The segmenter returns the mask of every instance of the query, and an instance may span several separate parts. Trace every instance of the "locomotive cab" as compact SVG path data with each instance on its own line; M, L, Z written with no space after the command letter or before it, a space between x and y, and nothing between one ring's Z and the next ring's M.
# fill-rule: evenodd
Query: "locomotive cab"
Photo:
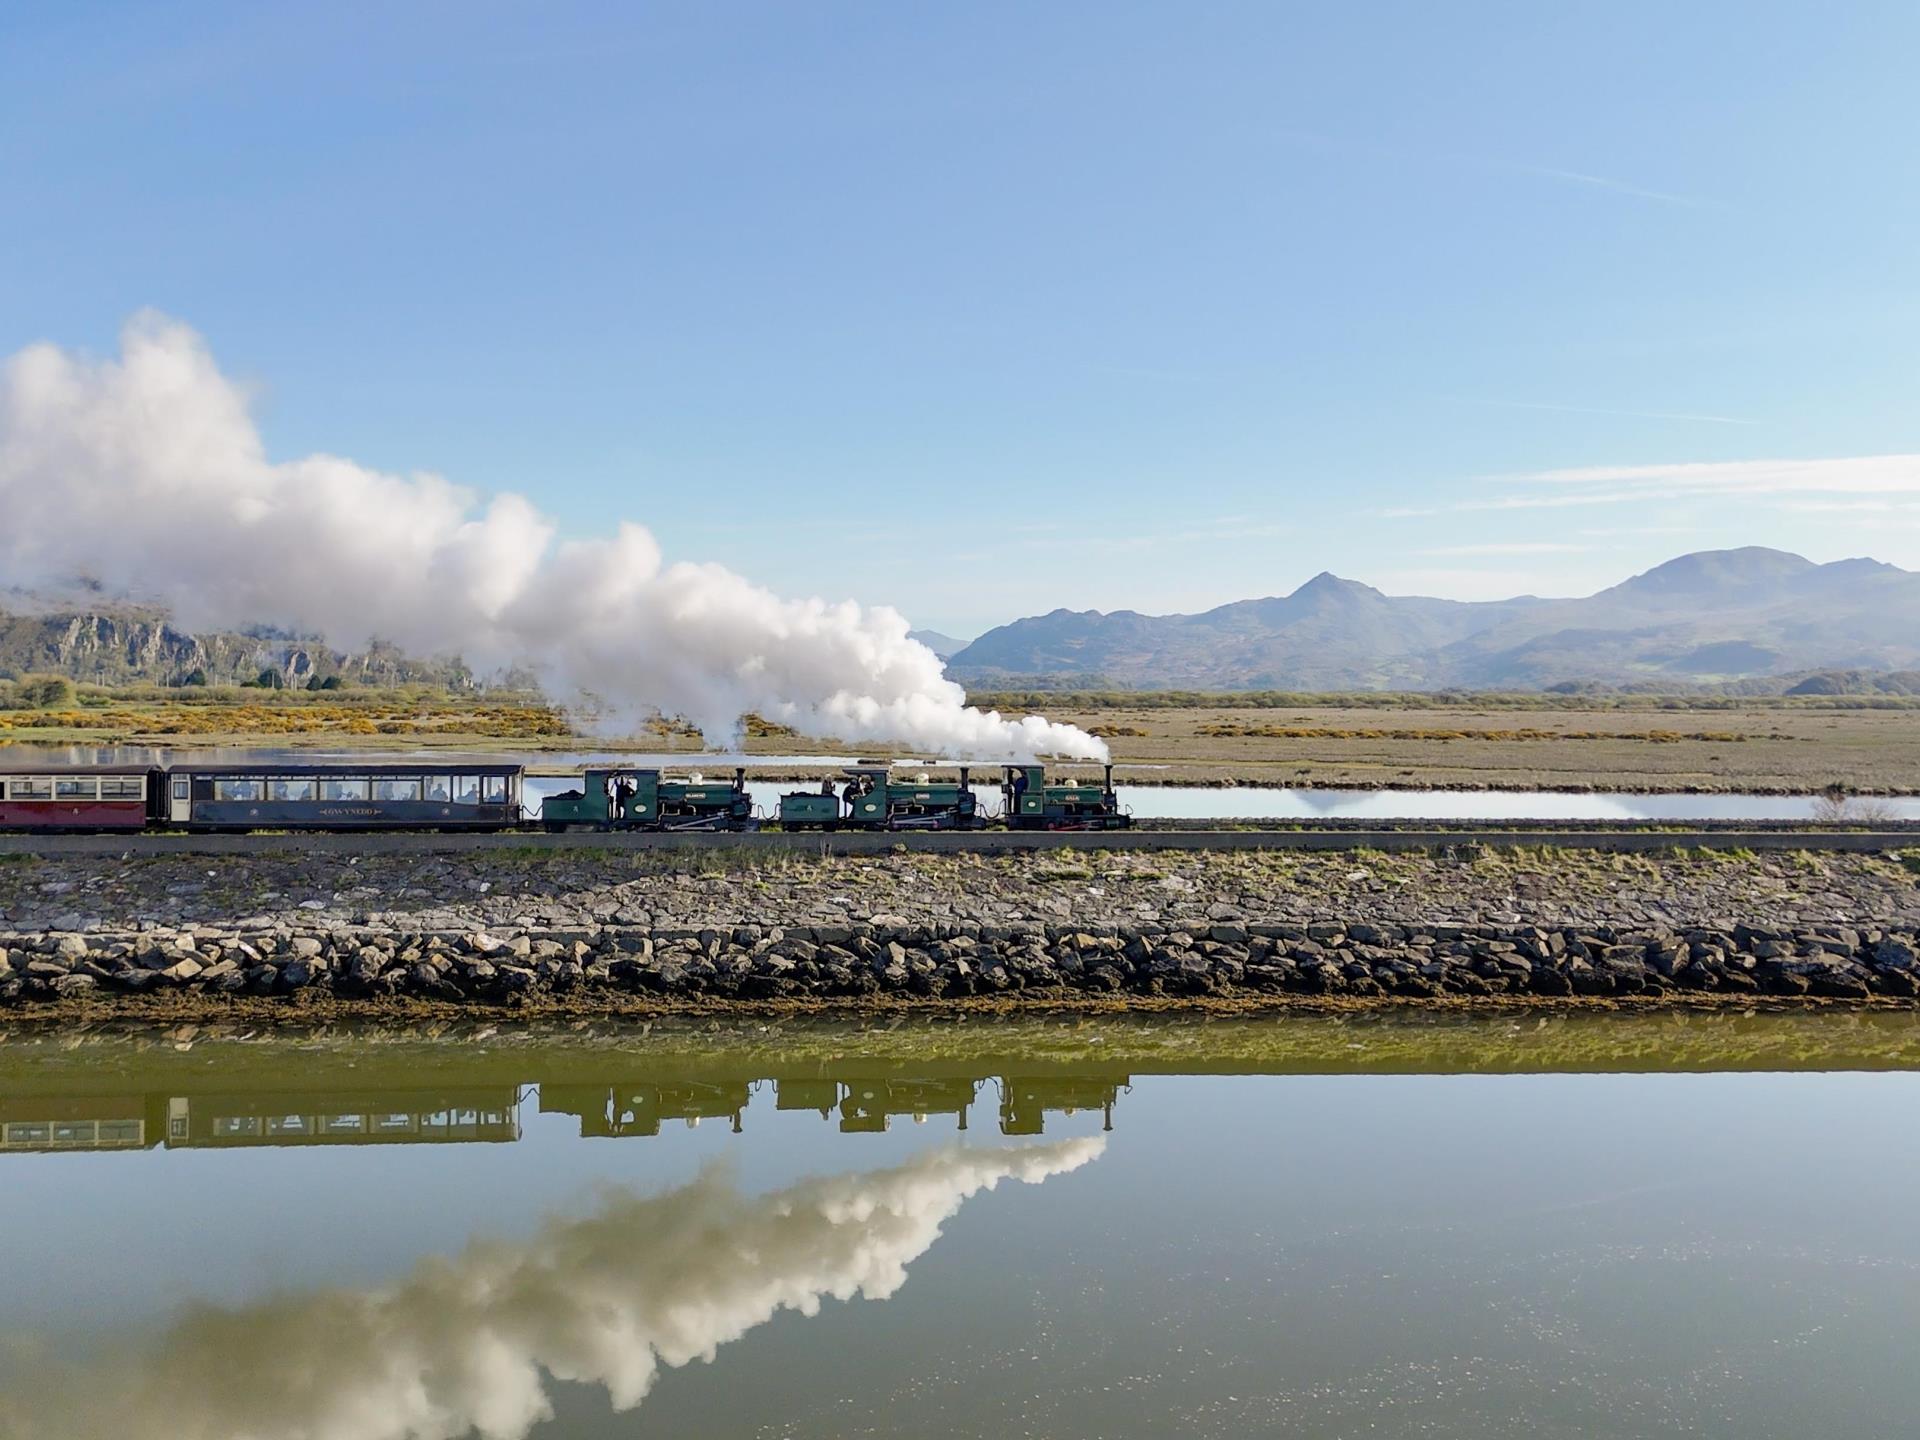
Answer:
M1113 765L1105 765L1101 782L1083 784L1070 777L1049 784L1043 766L1035 764L1005 766L1003 790L1003 817L1010 829L1086 830L1130 828L1131 816L1120 806L1113 780Z
M935 780L925 773L908 779L896 779L886 767L861 768L850 772L848 823L857 827L896 830L923 829L973 829L985 824L970 784L970 766L960 766L957 781Z

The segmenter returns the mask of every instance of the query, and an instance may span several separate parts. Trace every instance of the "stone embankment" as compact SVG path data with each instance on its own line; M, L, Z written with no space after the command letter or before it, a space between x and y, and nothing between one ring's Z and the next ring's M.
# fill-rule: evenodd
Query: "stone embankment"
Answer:
M700 857L609 855L352 858L268 855L235 860L45 861L0 865L0 1007L189 1005L437 1002L600 1009L750 1002L950 1001L979 997L1052 1004L1207 997L1263 1001L1762 997L1910 1001L1920 997L1920 877L1899 856L1611 856L1548 851L1475 855L1325 854L890 856L872 858Z

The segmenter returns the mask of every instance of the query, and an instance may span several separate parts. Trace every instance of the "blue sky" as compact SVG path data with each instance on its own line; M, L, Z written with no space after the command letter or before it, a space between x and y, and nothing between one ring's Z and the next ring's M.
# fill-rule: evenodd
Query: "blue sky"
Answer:
M200 329L226 369L249 382L274 457L318 451L532 497L577 535L640 519L675 559L719 560L783 592L898 604L917 622L963 634L1052 606L1170 610L1286 591L1324 568L1404 593L1584 593L1688 548L1757 543L1920 566L1920 187L1914 182L1920 9L1910 3L1404 4L865 3L134 5L17 0L0 10L0 352L43 339L107 354L128 315L152 305Z

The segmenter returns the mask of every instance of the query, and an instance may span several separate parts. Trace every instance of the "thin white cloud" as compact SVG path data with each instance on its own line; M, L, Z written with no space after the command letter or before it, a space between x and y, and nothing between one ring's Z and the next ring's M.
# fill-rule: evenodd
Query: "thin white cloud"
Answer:
M1756 419L1702 412L1616 408L1545 402L1534 402L1489 398L1462 399L1457 403L1532 411L1579 414L1608 417L1679 421L1738 426L1757 426L1764 423Z
M1726 462L1684 462L1652 465L1575 467L1490 477L1503 484L1555 487L1602 485L1656 488L1663 492L1703 494L1733 491L1748 494L1855 494L1920 493L1920 453L1810 459L1767 459Z
M1806 514L1908 514L1920 513L1920 500L1850 499L1783 501L1776 507L1787 512Z
M1276 132L1275 139L1301 147L1373 156L1380 159L1498 172L1580 187L1660 204L1695 209L1721 209L1719 201L1663 190L1612 177L1579 170L1483 155L1411 150L1382 143L1303 130L1288 130Z
M1632 502L1643 503L1650 497L1635 491L1582 493L1530 496L1507 496L1498 498L1454 501L1428 506L1388 507L1377 512L1380 518L1395 519L1430 517L1453 513L1475 511L1508 511L1563 508Z
M1658 190L1609 177L1564 168L1495 160L1480 160L1479 163L1547 179L1686 208L1719 208L1717 203L1699 197Z
M1758 501L1776 509L1800 508L1809 502L1789 497L1849 497L1920 496L1920 454L1885 455L1796 460L1771 459L1725 462L1681 462L1651 465L1574 467L1483 477L1483 481L1520 492L1449 500L1429 505L1389 507L1376 513L1382 518L1397 519L1432 517L1451 513L1516 511L1627 504L1689 499Z
M1426 548L1414 553L1430 557L1487 557L1591 553L1596 547L1590 545L1558 542L1490 542Z
M1627 537L1668 536L1700 533L1701 527L1697 525L1658 525L1603 527L1585 527L1575 533L1588 539L1610 539Z
M1279 538L1297 533L1295 526L1285 523L1256 523L1246 516L1218 517L1187 528L1114 534L1078 533L1067 543L1057 536L1029 536L1011 538L992 547L960 552L950 558L957 563L981 563L1003 556L1008 549L1059 552L1067 544L1075 554L1121 554L1203 544L1222 544Z

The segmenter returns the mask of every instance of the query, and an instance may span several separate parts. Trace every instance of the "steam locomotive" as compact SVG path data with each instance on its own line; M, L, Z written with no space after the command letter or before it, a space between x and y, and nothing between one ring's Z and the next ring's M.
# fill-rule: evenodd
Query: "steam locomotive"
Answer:
M863 762L815 789L783 794L771 818L757 815L742 768L726 781L671 776L649 767L586 769L576 786L547 797L531 815L525 805L525 767L512 764L390 762L375 764L276 765L76 766L0 770L0 831L53 832L373 831L377 830L506 831L532 826L552 831L749 831L770 824L785 830L838 831L973 830L998 822L1011 829L1096 830L1127 828L1132 819L1119 803L1109 764L1099 784L1049 777L1040 765L1003 766L1001 815L990 818L982 809L967 766L956 781L899 778L888 765Z
M786 831L842 831L977 830L992 824L971 782L972 766L960 766L956 781L897 777L889 765L867 763L848 768L839 780L823 780L818 790L782 794L770 823ZM656 770L591 769L584 773L582 787L546 799L539 819L547 829L742 830L761 826L747 793L744 768L736 771L730 786L698 778L670 780ZM1098 786L1067 779L1048 785L1042 765L1003 766L1001 822L1011 829L1093 830L1127 828L1132 819L1119 803L1108 764Z

